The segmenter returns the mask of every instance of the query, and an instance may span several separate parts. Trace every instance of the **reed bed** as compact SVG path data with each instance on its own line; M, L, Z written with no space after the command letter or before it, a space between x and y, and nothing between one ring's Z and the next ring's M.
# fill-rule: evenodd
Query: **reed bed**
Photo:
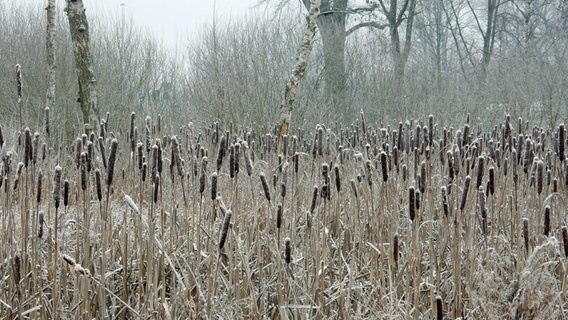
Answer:
M498 127L486 129L468 122L455 127L441 127L432 116L385 126L366 122L364 114L353 124L298 129L294 135L282 137L279 147L276 128L240 128L218 122L199 128L193 124L173 129L159 116L142 118L132 113L128 130L112 126L125 121L108 115L101 122L99 132L88 132L58 145L52 142L63 140L49 133L49 113L46 109L46 127L11 131L0 129L1 179L0 319L91 319L96 318L143 319L379 319L383 318L418 319L558 319L568 317L568 226L567 216L568 164L565 158L566 130L563 124L555 128L541 128L520 120L515 125L507 115Z

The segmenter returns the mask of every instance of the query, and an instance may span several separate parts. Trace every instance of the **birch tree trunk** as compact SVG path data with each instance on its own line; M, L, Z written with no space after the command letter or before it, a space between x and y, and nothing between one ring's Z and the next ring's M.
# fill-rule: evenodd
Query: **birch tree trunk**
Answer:
M53 109L55 102L55 83L56 79L55 50L55 43L56 23L55 0L48 0L48 4L46 8L47 15L46 38L46 53L48 69L48 86L46 96L46 107Z
M67 0L66 12L68 17L71 39L73 43L76 66L78 76L79 92L79 102L86 130L92 116L95 118L93 120L95 124L98 117L100 118L97 105L97 100L96 79L93 70L91 53L89 49L89 26L85 12L85 8L82 0ZM91 113L96 112L97 118Z
M309 13L307 17L307 27L303 37L297 62L290 79L285 88L283 101L280 108L278 144L281 151L282 145L282 136L288 134L295 95L301 80L304 76L306 71L310 54L312 50L312 44L316 29L316 25L319 14L320 0L311 0Z

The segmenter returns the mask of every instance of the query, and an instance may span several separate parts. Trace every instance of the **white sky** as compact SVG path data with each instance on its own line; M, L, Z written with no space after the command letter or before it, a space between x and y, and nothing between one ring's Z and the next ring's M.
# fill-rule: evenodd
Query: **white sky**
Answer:
M259 13L274 12L274 7L258 6L258 0L82 0L87 10L87 17L91 13L120 17L123 8L126 19L131 18L137 26L150 30L158 39L163 40L165 45L172 48L196 34L205 24L211 24L215 15L219 23L226 21L238 21L248 16ZM47 5L47 0L17 0L21 3L38 4L43 6ZM57 0L58 13L63 14L64 0Z

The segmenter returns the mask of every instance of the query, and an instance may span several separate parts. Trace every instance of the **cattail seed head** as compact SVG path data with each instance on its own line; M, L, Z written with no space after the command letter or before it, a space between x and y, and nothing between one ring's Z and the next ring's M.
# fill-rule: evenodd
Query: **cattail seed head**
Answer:
M408 190L408 203L409 213L409 217L411 221L414 221L416 215L416 211L415 203L416 205L415 196L416 196L415 189L413 186L410 186Z
M86 166L87 166L86 162L87 154L86 152L82 152L80 156L81 160L80 172L81 180L81 188L84 192L86 190L87 186L87 173Z
M356 180L352 179L351 178L350 183L353 194L356 199L358 199L358 194L355 181Z
M252 174L252 163L251 159L250 152L248 145L246 142L243 142L244 153L245 165L246 171L248 176L250 177Z
M159 194L160 180L160 175L157 175L154 182L153 189L153 202L156 203L157 203Z
M466 176L462 193L460 204L460 211L464 212L463 211L465 207L467 199L467 195L469 190L470 184L471 179L470 176Z
M223 250L224 246L226 240L232 214L231 210L227 210L225 214L224 219L222 225L219 241L218 246L219 253Z
M529 248L529 226L528 222L529 222L527 218L523 218L522 222L523 222L522 226L523 230L524 244L525 250L528 254Z
M144 158L143 153L143 144L140 142L138 142L136 146L137 156L137 158L138 170L142 170L143 158Z
M217 197L217 179L218 179L216 171L211 174L211 200L215 200Z
M393 237L393 258L395 265L398 265L399 255L400 255L399 250L399 237L398 233L395 233Z
M102 192L101 179L101 175L99 169L96 169L95 172L95 184L97 196L97 198L99 201L100 202L102 198Z
M63 194L64 206L67 207L69 202L68 203L69 197L69 190L70 184L68 180L67 179L64 181L63 188Z
M436 319L439 320L443 320L443 301L441 296L436 296Z
M290 264L291 260L291 241L289 237L285 238L285 260L286 264Z
M29 128L25 128L24 133L24 164L25 168L28 168L29 163L32 159L33 155L33 151L32 138L31 133Z
M282 224L282 220L283 210L282 204L278 204L277 211L277 220L276 225L277 223L277 228L280 229Z
M566 142L565 133L565 128L564 124L560 124L559 126L558 133L558 155L561 162L563 162L565 158L565 146Z
M61 181L62 169L58 164L55 168L54 177L54 188L53 195L55 207L57 209L59 208L61 196Z
M271 197L269 187L266 180L265 174L262 172L259 174L261 182L263 188L266 199L270 202L271 201Z
M447 194L447 190L445 186L443 186L441 187L442 199L442 205L445 216L448 217L449 213L449 208Z
M420 167L420 176L418 180L419 182L419 189L422 194L425 192L426 180L426 162L424 161L422 161Z
M476 189L479 189L483 184L484 165L485 160L484 156L479 156L478 159L478 168L477 172Z
M541 194L543 190L544 168L544 163L542 160L538 160L537 163L536 171L537 175L537 193L540 194Z
M567 257L568 259L568 228L565 226L563 226L562 229L563 248L563 249L565 257Z
M387 182L388 178L387 163L387 156L386 152L382 151L380 155L381 166L382 172L383 182Z
M495 169L492 165L489 169L489 175L488 186L488 190L487 190L489 194L493 195L495 191Z
M104 168L106 169L107 167L107 162L105 148L104 139L103 137L99 137L98 140L100 153Z
M114 168L116 160L117 154L118 145L118 141L115 137L111 142L110 152L107 170L106 184L108 188L112 185L114 173Z
M39 170L38 174L37 185L37 189L36 200L37 204L40 204L41 202L42 188L43 174L41 170Z
M206 175L207 157L204 156L202 159L201 166L201 171L199 181L199 191L202 197L205 189Z
M317 204L318 186L314 186L312 195L312 199L310 209L310 213L313 214Z
M336 190L338 193L341 191L341 182L340 177L339 166L336 164L334 167L335 178L335 182Z
M548 204L545 208L544 213L544 233L543 231L544 236L548 237L550 233L550 220L551 208Z
M40 238L41 239L43 235L44 221L44 214L41 210L38 215L38 238Z

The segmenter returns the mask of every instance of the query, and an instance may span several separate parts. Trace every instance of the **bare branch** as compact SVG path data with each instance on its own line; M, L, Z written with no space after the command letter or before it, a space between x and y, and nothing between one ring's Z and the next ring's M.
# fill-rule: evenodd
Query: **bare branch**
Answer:
M356 25L352 27L346 31L346 36L348 36L353 33L362 28L368 27L373 28L380 30L383 30L388 27L388 24L380 24L374 21L370 21L372 22L363 22Z

